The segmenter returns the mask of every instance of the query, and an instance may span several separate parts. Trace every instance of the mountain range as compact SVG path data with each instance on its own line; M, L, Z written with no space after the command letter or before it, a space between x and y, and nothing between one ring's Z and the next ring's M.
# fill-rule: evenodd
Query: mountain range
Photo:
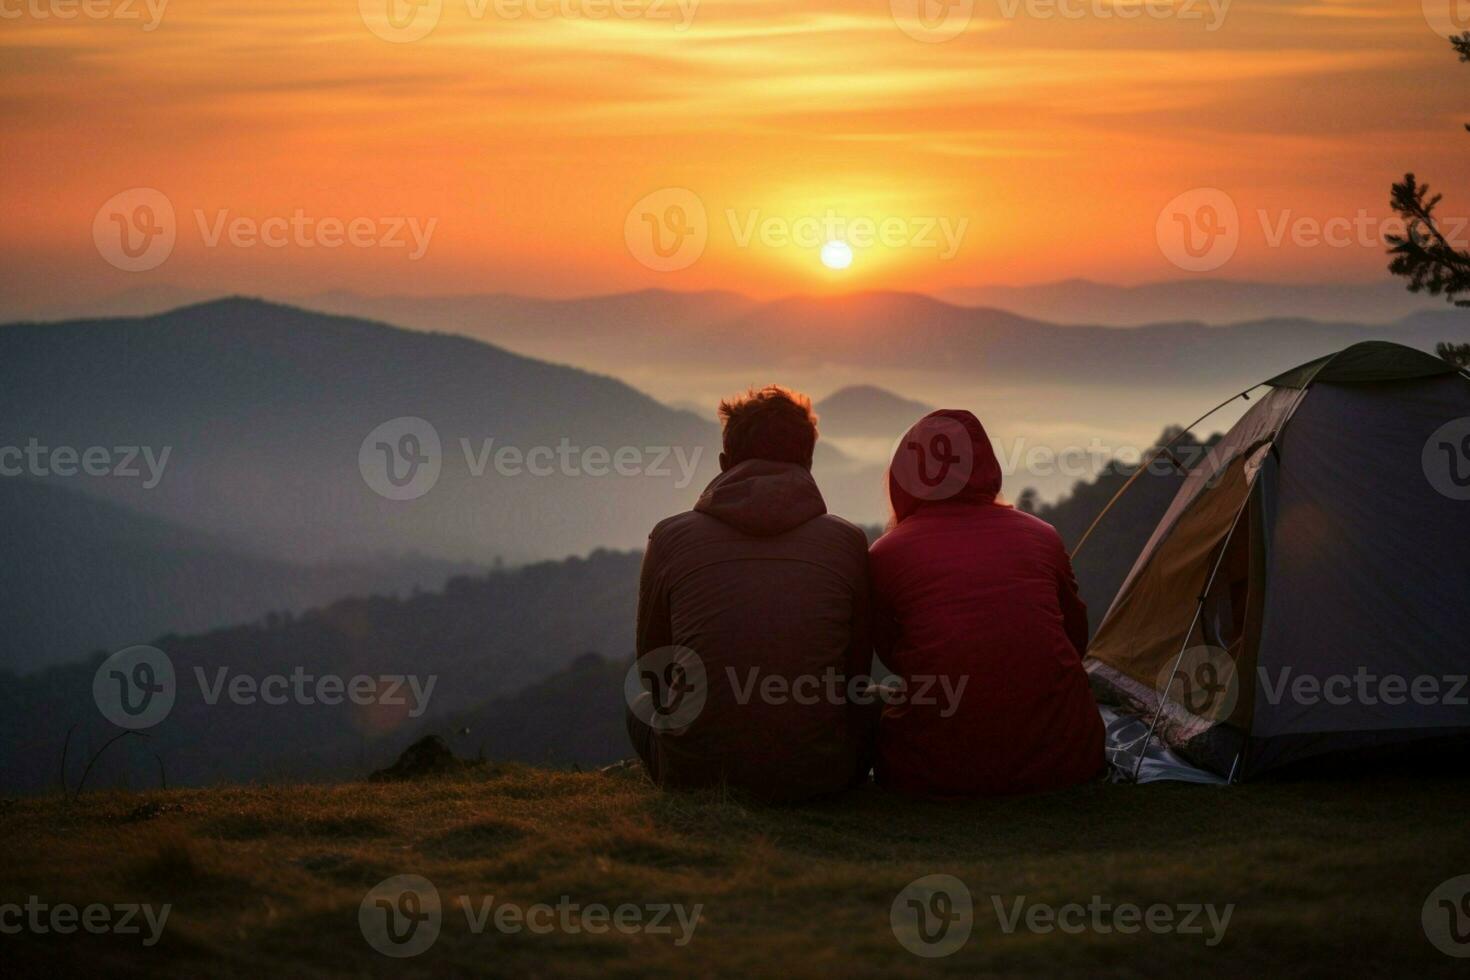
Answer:
M1034 486L1045 505L1096 474L1047 472L1020 460L1018 450L1077 442L1093 431L1112 435L1198 414L1199 407L1285 368L1364 336L1389 336L1430 349L1437 340L1470 340L1462 311L1428 311L1379 329L1355 323L1268 321L1224 327L1179 323L1136 328L1064 327L896 292L758 303L731 293L649 293L560 302L499 297L400 302L393 317L457 317L446 334L245 299L223 299L142 318L0 325L0 501L7 553L0 667L26 669L175 632L187 632L315 606L338 597L431 588L466 568L583 554L600 547L638 548L656 520L688 508L717 469L719 435L710 398L708 412L675 409L611 375L510 351L513 344L571 361L696 384L702 364L762 381L814 375L847 380L817 403L823 431L815 471L831 510L870 525L886 518L881 473L895 439L932 404L974 407L1011 464L1004 491L1012 499ZM916 383L901 396L862 379L881 375ZM434 476L399 494L388 472Z
M1362 283L1271 283L1208 277L1125 286L1075 279L1023 286L997 285L948 289L938 297L959 305L993 307L1054 323L1117 326L1134 326L1169 321L1186 321L1223 324L1274 318L1298 318L1389 324L1416 312L1440 308L1444 304L1435 297L1407 292L1402 281L1392 278Z
M0 575L0 667L25 672L48 664L80 659L93 650L122 648L165 633L189 633L322 605L344 596L406 593L417 588L438 589L452 576L473 573L478 566L417 555L382 555L349 562L299 564L257 553L223 535L188 527L80 493L57 480L0 479L0 539L5 545Z
M1408 292L1398 278L1386 277L1374 281L1285 283L1242 280L1210 276L1127 285L1111 284L1077 278L1026 285L988 285L948 288L933 296L957 306L988 307L1035 319L1062 324L1136 326L1159 322L1190 321L1217 325L1272 318L1298 318L1388 324L1416 312L1441 308L1438 298ZM375 297L339 290L270 297L280 302L310 308L364 314L400 322L391 313L409 318L429 312L442 317L468 316L477 321L497 303L516 304L535 300L506 294ZM0 318L56 320L124 316L146 316L211 300L219 291L159 283L142 286L106 296L38 306L0 306ZM729 307L756 305L733 292L697 295L719 295ZM596 304L607 299L594 297L570 301Z
M383 553L417 552L457 560L514 560L585 552L600 545L635 545L658 518L685 508L717 468L715 424L668 408L615 379L527 358L460 336L426 333L235 298L144 318L0 326L0 363L6 364L6 384L0 387L0 447L37 446L78 455L101 448L113 462L107 475L64 474L60 465L23 465L25 472L184 526L226 533L260 553L298 561L355 560ZM412 499L393 499L370 484L368 475L415 466L408 456L376 456L406 447L391 435L369 439L381 424L399 418L423 420L423 456L434 455L440 476ZM157 479L118 474L131 449L134 469L150 458L164 464ZM626 449L625 465L615 470L611 457Z
M169 634L142 639L168 656L177 690L171 710L141 738L126 739L105 753L88 785L157 786L161 767L171 785L278 778L297 780L362 775L389 762L432 719L456 718L542 683L593 650L630 662L640 554L600 550L587 557L455 577L438 589L401 597L359 596L309 610L185 635ZM69 754L68 783L74 790L85 764L121 731L103 718L94 699L94 677L107 654L102 653L21 676L0 669L0 792L33 791L58 782L64 750ZM299 671L307 680L306 692L318 691L316 678L414 678L382 691L395 693L373 705L288 697L278 704L267 701L268 677L292 678ZM228 693L241 677L260 685L260 695L243 701Z

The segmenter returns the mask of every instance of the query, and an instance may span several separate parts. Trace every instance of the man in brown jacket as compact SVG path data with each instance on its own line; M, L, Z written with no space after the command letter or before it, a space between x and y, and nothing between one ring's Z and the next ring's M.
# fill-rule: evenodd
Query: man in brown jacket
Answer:
M868 629L867 541L859 527L829 514L810 472L817 431L809 398L772 385L720 405L723 433L722 472L705 490L691 511L663 520L652 530L643 562L637 623L637 662L629 675L627 723L633 744L654 782L669 789L728 784L769 800L794 800L837 791L867 776L869 738L879 710L865 691L873 660Z

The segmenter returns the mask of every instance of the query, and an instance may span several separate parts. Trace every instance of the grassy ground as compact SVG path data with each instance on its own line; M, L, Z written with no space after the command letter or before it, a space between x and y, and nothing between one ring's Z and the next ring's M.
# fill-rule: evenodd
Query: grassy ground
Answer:
M0 934L0 974L135 973L220 976L383 975L914 975L931 972L971 975L1463 975L1468 963L1435 950L1421 926L1421 908L1437 884L1470 871L1470 781L1409 779L1216 787L1097 785L1050 797L950 805L908 802L872 790L801 808L771 809L718 797L659 796L633 774L575 774L506 767L417 784L221 789L26 799L0 804L0 903L170 903L172 910L157 945L144 948L141 936ZM680 903L703 906L691 940L681 947L672 935L472 931L456 896L520 905ZM1095 894L1107 903L1234 905L1223 939L1209 947L1209 934L1002 931L992 901L1087 905ZM921 959L900 945L890 924L890 906L909 881L937 872L958 876L974 895L974 930L964 948L942 959ZM370 887L400 873L426 876L441 895L444 919L436 942L415 958L391 959L368 946L358 911Z

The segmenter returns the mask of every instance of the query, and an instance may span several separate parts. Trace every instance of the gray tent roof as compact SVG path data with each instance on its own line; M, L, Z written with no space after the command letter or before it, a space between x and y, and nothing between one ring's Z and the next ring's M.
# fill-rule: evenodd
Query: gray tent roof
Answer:
M1303 388L1317 382L1340 383L1356 383L1421 378L1455 373L1456 367L1442 358L1418 349L1391 342L1374 340L1357 343L1339 351L1303 364L1269 380L1264 384L1285 388Z

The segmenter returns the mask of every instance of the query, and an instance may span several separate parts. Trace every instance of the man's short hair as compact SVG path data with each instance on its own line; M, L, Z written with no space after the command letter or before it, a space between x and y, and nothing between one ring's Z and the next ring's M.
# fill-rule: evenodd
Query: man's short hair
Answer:
M742 395L721 401L718 412L723 428L723 447L729 466L751 459L760 459L797 464L810 468L818 434L817 417L807 396L777 385L769 385L759 389L752 388Z

